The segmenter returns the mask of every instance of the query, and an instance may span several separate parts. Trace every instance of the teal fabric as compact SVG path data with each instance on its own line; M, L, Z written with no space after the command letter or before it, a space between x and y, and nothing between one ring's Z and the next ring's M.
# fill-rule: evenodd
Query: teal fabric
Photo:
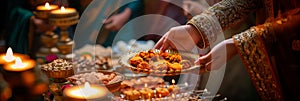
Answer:
M14 7L16 8L12 8L9 12L7 24L7 31L6 35L7 35L6 43L8 47L12 47L13 51L19 53L27 54L28 52L28 35L30 23L30 17L33 16L32 12L21 7Z
M127 8L131 9L132 12L130 17L129 20L134 19L134 18L142 15L144 10L143 9L143 1L141 0L138 0L131 2L127 4L119 9L119 14L121 11L122 13L124 9ZM108 37L107 37L105 42L102 45L105 47L112 46L113 41L115 37L118 32L119 31L110 31Z

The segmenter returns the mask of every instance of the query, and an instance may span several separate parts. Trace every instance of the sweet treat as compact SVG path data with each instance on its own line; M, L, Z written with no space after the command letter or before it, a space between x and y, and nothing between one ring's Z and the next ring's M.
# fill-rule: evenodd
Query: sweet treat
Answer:
M172 85L168 86L168 88L169 92L173 93L177 93L179 91L179 87L176 85Z
M162 78L149 76L147 77L142 77L138 79L124 80L121 84L121 90L132 89L137 89L137 90L141 89L145 87L145 85L146 83L148 88L153 88L158 87L162 85L164 85L164 80Z
M57 59L53 61L52 62L47 64L41 65L41 70L50 78L63 78L63 79L71 76L74 75L73 65L69 62L67 60L61 59Z
M89 82L91 84L101 84L101 83L106 85L107 84L111 84L116 82L120 82L118 81L122 80L122 76L118 75L115 73L106 74L98 72L99 73L93 72L89 72L91 73L85 73L74 75L70 77L66 78L74 84L78 85L83 84L86 82Z
M162 52L154 52L151 48L150 50L141 52L129 59L129 64L138 69L136 70L141 70L145 72L156 73L164 73L162 74L170 73L168 74L176 73L180 73L182 69L187 69L185 68L191 67L192 64L191 63L187 63L185 59L185 62L182 62L183 60L181 56L177 53L171 54L172 53Z
M130 90L128 90L123 92L124 96L124 99L129 100L138 100L139 99L141 95L139 91L132 89Z
M159 97L164 97L169 95L170 94L168 89L163 87L159 87L155 89L156 91L156 96Z
M153 90L149 88L144 88L138 91L141 93L141 98L143 99L147 99L155 97L154 96L154 90Z
M111 58L105 57L101 57L97 56L94 58L93 58L89 56L80 56L82 57L78 57L73 60L73 64L76 71L77 72L85 71L94 70L107 70L112 68L112 62Z

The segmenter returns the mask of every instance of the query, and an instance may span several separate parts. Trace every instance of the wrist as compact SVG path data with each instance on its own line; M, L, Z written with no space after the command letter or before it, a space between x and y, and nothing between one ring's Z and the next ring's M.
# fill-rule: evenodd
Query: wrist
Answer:
M200 27L196 25L198 24L195 23L198 23L194 21L196 20L191 20L189 21L188 21L187 25L191 26L192 28L190 29L194 29L194 30L197 35L199 40L196 40L195 42L198 47L202 49L208 48L209 44L209 42L206 36L202 30L198 28Z

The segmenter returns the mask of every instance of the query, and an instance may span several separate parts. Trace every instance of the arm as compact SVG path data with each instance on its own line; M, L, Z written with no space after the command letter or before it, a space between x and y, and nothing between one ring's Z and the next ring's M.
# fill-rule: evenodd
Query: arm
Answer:
M237 24L243 20L245 18L252 12L253 12L258 8L260 3L259 0L224 0L220 2L211 7L207 10L203 12L203 13L192 18L187 24L194 26L200 33L201 38L202 40L196 44L201 48L205 48L209 46L211 44L215 42L221 31L226 29L233 25ZM217 25L220 24L220 27Z
M125 7L120 9L124 9L125 10L121 10L121 12L117 14L113 15L107 19L104 20L105 28L109 30L115 31L121 29L125 23L129 20L134 18L142 14L142 1L138 0L136 1L130 2L129 4L125 5Z

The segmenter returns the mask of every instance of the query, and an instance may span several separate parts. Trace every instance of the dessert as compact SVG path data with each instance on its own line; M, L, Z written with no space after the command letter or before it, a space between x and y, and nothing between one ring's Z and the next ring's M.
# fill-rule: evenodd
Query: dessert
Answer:
M143 99L147 99L155 97L154 96L154 90L153 90L149 88L144 88L138 91L141 93L141 98Z
M41 70L50 78L59 78L57 79L61 78L63 79L68 77L74 75L73 66L71 63L66 60L62 59L57 59L53 61L52 62L47 64L41 65Z
M172 53L162 52L155 52L151 49L145 52L144 51L137 54L129 59L129 64L134 67L136 67L133 69L140 70L141 70L145 72L156 73L158 74L161 73L165 74L180 73L182 69L185 69L191 67L192 64L186 60L183 61L182 57L177 53L171 54Z
M123 92L124 96L124 99L129 100L138 100L139 99L141 95L139 91L132 89L130 90L128 90Z
M88 73L83 73L71 76L72 77L66 78L74 84L78 85L83 84L86 82L89 82L91 84L105 84L105 85L114 83L119 82L123 79L122 76L118 75L117 74L113 72L108 74L106 74L99 72L92 72Z
M168 86L168 88L169 92L174 93L180 92L179 91L179 87L176 85L172 85Z
M159 87L155 89L156 91L156 96L160 97L164 97L169 95L170 93L168 89L163 87Z
M86 56L80 56L82 57L78 57L73 60L73 64L76 71L77 72L85 71L94 70L107 70L112 68L112 62L111 58L105 57L101 57L97 56L94 58Z
M143 88L144 86L145 88L145 84L146 84L148 88L153 88L158 87L162 85L164 85L164 80L162 78L149 76L147 77L142 77L138 79L124 80L121 84L121 90L132 89L136 89L138 90Z

